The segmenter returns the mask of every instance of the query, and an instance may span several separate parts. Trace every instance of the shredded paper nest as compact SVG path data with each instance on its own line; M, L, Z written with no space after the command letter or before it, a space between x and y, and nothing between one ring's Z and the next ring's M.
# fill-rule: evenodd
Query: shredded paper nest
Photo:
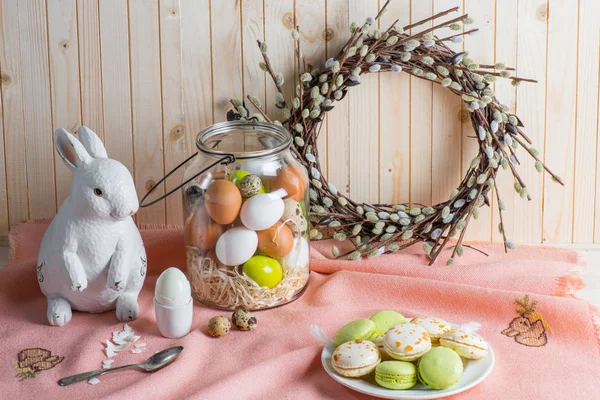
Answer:
M241 308L249 310L255 310L273 307L291 300L300 291L305 287L309 276L309 265L295 266L288 265L284 270L284 275L280 283L272 289L258 286L253 280L248 277L237 267L230 268L218 265L213 259L203 256L198 248L187 246L187 257L188 273L194 296L200 301L211 303L220 308L229 309L236 309Z

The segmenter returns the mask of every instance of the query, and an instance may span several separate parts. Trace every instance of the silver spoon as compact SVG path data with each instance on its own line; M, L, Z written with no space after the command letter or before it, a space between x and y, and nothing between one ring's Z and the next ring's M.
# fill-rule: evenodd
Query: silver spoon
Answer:
M65 386L105 374L106 373L125 369L140 368L148 372L153 372L166 366L174 361L183 350L183 346L175 346L156 353L149 358L142 364L132 364L106 369L101 369L67 377L58 381L59 386Z

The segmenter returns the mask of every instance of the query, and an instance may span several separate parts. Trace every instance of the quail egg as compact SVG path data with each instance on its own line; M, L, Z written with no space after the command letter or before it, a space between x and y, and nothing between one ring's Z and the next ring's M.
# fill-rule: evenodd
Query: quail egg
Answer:
M242 309L238 309L233 313L232 318L233 325L239 329L244 331L256 329L257 325L257 321L253 314L248 311Z
M308 224L306 218L303 216L301 204L292 198L288 198L284 200L284 211L281 219L288 224L292 231L295 236L303 236L306 232Z
M230 332L231 325L229 321L226 317L222 316L217 316L208 321L208 334L213 337L220 337L225 335Z
M290 226L290 227L294 236L303 236L306 234L308 223L306 219L302 216L295 221L287 224Z
M237 184L241 194L243 198L249 198L264 191L262 189L262 183L260 178L256 175L251 175L251 174L243 177Z
M301 217L302 217L302 210L299 202L291 198L284 199L284 211L282 217L283 221L291 220L295 221Z

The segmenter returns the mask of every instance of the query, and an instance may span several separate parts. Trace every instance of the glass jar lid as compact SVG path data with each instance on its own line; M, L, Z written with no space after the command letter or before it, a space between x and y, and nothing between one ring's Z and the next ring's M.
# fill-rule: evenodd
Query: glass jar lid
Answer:
M197 136L196 143L197 148L204 153L219 156L230 154L234 155L238 159L243 159L261 157L267 156L278 153L289 148L292 142L292 138L289 132L281 126L272 123L249 121L229 121L212 125L199 132Z

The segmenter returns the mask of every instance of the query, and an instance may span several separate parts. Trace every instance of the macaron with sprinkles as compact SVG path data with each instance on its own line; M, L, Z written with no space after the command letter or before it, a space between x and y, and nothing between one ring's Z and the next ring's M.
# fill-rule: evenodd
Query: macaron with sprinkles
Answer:
M421 317L417 318L413 318L410 322L418 325L424 328L428 333L430 337L432 345L439 345L439 341L440 337L443 333L448 331L452 329L451 325L447 322L441 319L434 317Z
M383 345L386 352L392 358L403 361L413 361L419 358L429 351L432 347L430 337L427 331L422 327L413 323L404 323L393 326L385 333Z
M461 356L467 359L477 360L486 357L488 353L488 344L481 336L475 333L460 329L453 329L443 333L440 338L440 345L453 350Z
M374 343L377 347L379 351L382 362L383 361L393 360L393 358L389 356L386 350L385 351L384 340L384 336L379 337L373 341Z
M333 353L331 362L334 370L342 376L350 378L358 378L369 374L374 371L377 366L381 361L380 355L376 345L368 340L357 339L356 341L351 341L344 343L337 347Z

